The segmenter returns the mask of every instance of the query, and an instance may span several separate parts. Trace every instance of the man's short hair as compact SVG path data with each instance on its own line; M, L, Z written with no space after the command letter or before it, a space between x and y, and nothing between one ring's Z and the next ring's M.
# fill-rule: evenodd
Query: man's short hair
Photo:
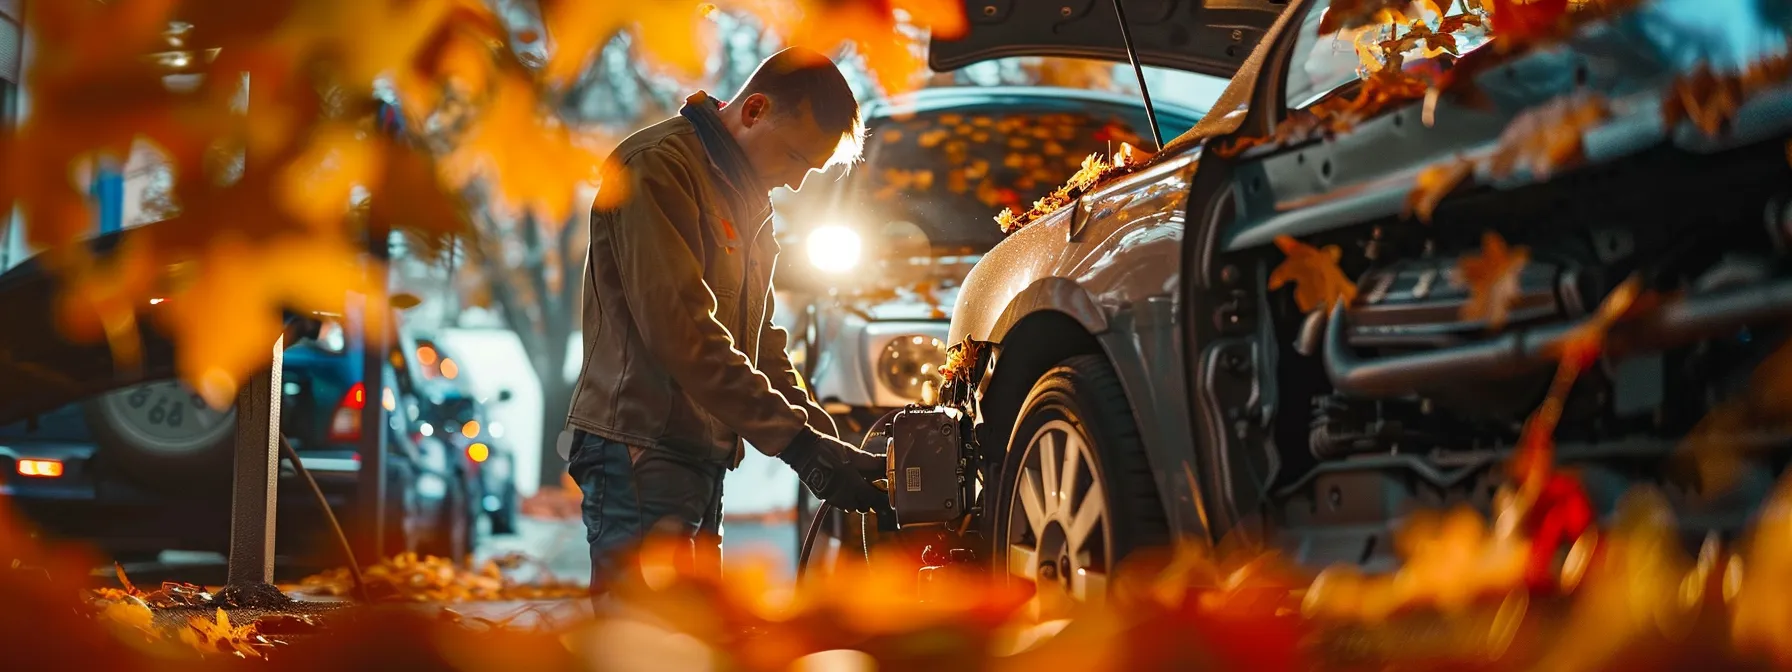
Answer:
M763 94L774 101L774 115L801 110L807 104L819 129L825 134L839 134L840 140L826 166L851 164L857 161L862 150L865 130L857 101L845 78L834 63L822 53L804 47L791 47L774 54L760 65L744 84L736 99L742 99L754 93Z

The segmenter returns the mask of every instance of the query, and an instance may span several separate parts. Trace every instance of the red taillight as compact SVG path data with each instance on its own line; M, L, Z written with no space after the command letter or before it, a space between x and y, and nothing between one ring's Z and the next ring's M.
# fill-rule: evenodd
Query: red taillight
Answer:
M352 442L359 441L361 434L361 414L366 402L364 384L357 382L346 393L332 415L328 436L331 442Z

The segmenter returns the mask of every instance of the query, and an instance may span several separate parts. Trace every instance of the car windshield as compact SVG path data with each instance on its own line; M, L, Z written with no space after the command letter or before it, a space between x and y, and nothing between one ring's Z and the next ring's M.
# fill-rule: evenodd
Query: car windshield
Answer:
M1306 108L1334 91L1353 83L1370 73L1369 63L1379 64L1379 45L1404 33L1409 22L1397 27L1391 24L1377 24L1355 29L1340 30L1333 34L1319 36L1319 26L1331 3L1321 0L1310 9L1300 25L1286 84L1286 103L1291 110ZM1467 25L1454 33L1458 54L1465 54L1489 43L1492 35L1483 26ZM1428 50L1423 42L1402 53L1409 67L1443 52ZM1408 17L1424 22L1428 28L1437 29L1442 17L1426 13L1421 17ZM1460 4L1452 3L1449 7L1456 8Z
M1124 143L1149 146L1149 128L1142 108L1066 98L1028 107L1007 104L914 113L871 121L863 161L844 176L837 171L811 178L812 182L840 181L840 187L817 190L831 196L821 223L845 223L876 236L878 231L901 230L905 238L922 238L935 249L964 248L980 252L996 245L1004 236L991 219L1005 207L1023 209L1067 181L1088 154L1116 151ZM1194 119L1158 111L1164 137L1172 137L1192 126Z

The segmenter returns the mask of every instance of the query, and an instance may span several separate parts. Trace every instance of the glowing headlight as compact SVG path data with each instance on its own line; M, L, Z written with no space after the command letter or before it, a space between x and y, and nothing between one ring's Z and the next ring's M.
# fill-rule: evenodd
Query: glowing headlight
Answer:
M861 253L861 239L858 233L852 229L841 225L827 225L813 230L807 237L807 250L811 263L822 271L833 273L843 272L851 269L858 263Z
M947 350L944 342L935 337L920 335L906 335L895 338L885 346L878 360L877 369L878 376L892 391L904 398L921 400L925 389L931 386L936 390L941 382L939 367L946 360Z

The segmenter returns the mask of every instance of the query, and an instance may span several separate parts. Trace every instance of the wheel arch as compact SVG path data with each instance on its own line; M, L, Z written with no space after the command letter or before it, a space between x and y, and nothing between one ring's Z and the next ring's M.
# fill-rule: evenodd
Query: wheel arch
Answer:
M1182 539L1209 541L1205 502L1193 475L1195 464L1183 390L1180 352L1169 298L1150 299L1141 310L1126 309L1101 320L1098 332L1072 312L1054 307L1035 309L1012 320L1010 327L1001 332L992 370L984 381L978 403L978 440L996 466L1006 460L1006 448L1021 409L1036 382L1064 360L1081 355L1098 354L1115 370L1146 451L1172 533Z

